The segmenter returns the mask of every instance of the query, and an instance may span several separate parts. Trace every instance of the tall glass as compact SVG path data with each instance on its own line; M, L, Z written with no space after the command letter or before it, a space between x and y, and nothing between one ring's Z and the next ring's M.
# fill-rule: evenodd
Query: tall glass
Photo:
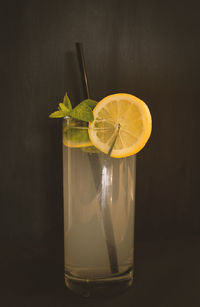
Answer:
M77 293L86 296L98 293L108 294L118 292L126 288L132 284L133 278L134 234L135 183L136 165L136 159L135 155L125 158L112 158L106 154L102 153L92 146L88 146L87 140L88 134L87 127L71 124L70 119L64 119L63 124L63 181L64 203L64 239L65 281L68 288ZM66 139L70 138L69 134L65 135L71 130L71 139L76 139L80 132L80 139L84 139L85 133L85 143L79 144L67 144Z

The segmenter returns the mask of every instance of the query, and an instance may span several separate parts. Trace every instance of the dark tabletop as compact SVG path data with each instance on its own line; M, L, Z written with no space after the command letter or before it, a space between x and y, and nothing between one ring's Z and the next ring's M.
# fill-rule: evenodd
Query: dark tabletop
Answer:
M200 237L192 237L183 239L160 241L152 241L136 243L135 250L135 277L134 284L124 293L115 297L86 299L78 297L66 289L64 282L62 263L61 254L53 252L45 255L34 255L33 251L29 250L24 250L23 256L12 258L12 255L5 257L1 263L1 288L0 302L2 307L11 306L80 306L84 305L91 306L133 306L142 307L146 306L163 307L179 307L191 306L196 307L200 306L200 296L199 292L200 280Z

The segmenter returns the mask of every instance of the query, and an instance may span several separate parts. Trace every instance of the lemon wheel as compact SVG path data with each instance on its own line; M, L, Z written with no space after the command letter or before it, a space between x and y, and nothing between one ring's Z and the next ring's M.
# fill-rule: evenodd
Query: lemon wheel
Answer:
M101 100L93 110L94 117L94 121L89 124L89 136L93 145L101 151L107 154L109 152L115 138L115 141L110 155L115 158L126 157L137 153L144 147L150 136L152 128L152 121L149 109L143 101L133 95L121 93L110 95Z

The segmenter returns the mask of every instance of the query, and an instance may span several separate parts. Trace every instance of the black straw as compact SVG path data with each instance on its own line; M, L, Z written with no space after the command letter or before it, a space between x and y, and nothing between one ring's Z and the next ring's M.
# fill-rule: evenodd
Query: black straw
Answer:
M110 267L112 274L118 273L119 272L118 267L118 263L116 247L112 222L109 205L105 205L105 201L106 203L108 201L106 196L105 195L101 195L100 203L100 207L103 221L105 237L107 247L110 266ZM89 97L90 99L90 94L87 74L86 69L85 61L84 59L83 44L79 42L80 43L76 43L77 53L77 54L79 61L80 68L82 76L82 80L85 93L88 99ZM97 155L89 155L90 163L93 174L94 180L96 187L97 191L99 187L102 183L102 179L104 181L103 174L101 174L101 166L100 161ZM105 159L105 162L107 162L107 159ZM96 168L97 172L94 172Z
M88 79L87 75L85 61L84 59L83 44L79 42L77 44L76 42L77 53L80 67L82 80L84 90L87 97L88 98L90 98L90 92L89 88Z

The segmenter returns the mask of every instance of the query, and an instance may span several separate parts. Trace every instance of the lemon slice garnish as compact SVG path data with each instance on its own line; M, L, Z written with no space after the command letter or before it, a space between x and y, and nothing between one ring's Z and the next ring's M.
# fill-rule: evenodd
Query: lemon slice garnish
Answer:
M89 124L89 136L91 141L94 146L104 153L108 153L113 142L113 139L116 138L113 148L111 152L111 156L116 158L125 157L135 154L141 150L144 147L150 136L152 128L152 121L149 109L143 101L136 97L129 94L121 93L110 95L101 100L93 110L94 117L94 121ZM116 130L117 132L117 138L116 135Z

